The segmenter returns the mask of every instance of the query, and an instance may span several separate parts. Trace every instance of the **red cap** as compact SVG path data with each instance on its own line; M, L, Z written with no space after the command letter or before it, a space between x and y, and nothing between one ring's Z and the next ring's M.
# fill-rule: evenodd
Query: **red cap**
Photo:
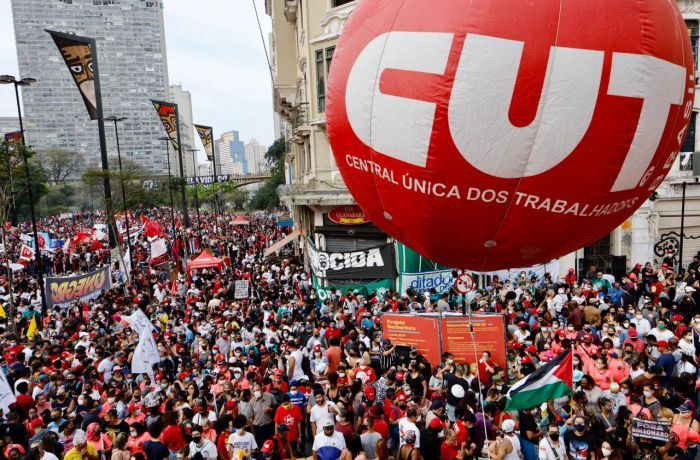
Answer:
M684 319L683 315L677 314L675 315L674 315L672 319L675 321L683 321Z
M406 401L406 397L404 393L400 393L397 397L397 399L399 402L403 402Z
M314 345L313 351L321 351L321 345L319 344L315 344L317 345Z
M669 345L667 341L663 340L657 342L657 348L669 348Z
M374 321L376 324L380 324L381 321L379 317L374 317Z
M131 403L130 403L128 407L128 411L131 413L135 413L136 411L140 409L141 405L133 402Z
M535 345L530 345L526 348L526 352L531 353L537 353L537 349Z
M564 337L566 336L566 332L564 330L560 329L558 330L557 331L557 335L560 337Z
M516 341L511 344L511 348L518 350L522 349L522 344Z
M284 375L284 371L282 369L278 369L275 371L275 375L279 376L283 376Z
M261 452L266 453L272 453L274 450L274 441L270 439L269 439L264 442L264 443L261 449Z
M233 410L236 406L236 401L232 400L230 400L225 403L225 410Z
M521 359L521 363L532 363L532 358L530 356L526 356L522 358Z
M436 430L440 430L444 428L444 424L438 417L434 417L429 423L429 428Z
M157 375L156 373L156 377L155 375L156 380L161 380L165 378L164 374L162 373L158 373Z
M631 338L637 338L637 333L636 328L632 327L631 326L628 330L628 336Z
M369 386L363 390L368 400L373 401L375 400L376 396L376 391L374 387Z
M593 338L592 334L584 334L584 335L583 339L586 340L592 340Z
M398 372L396 372L395 377L397 381L403 381L404 379L404 373L400 371Z
M522 327L523 328L527 327L527 323L525 321L521 321L518 323L518 327Z

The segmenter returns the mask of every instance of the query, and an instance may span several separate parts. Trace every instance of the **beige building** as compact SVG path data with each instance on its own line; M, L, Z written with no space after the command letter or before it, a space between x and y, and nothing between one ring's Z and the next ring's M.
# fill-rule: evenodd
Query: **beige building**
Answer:
M371 223L360 225L336 225L329 220L328 213L338 206L356 204L343 181L332 153L326 130L326 86L335 48L346 21L359 0L266 0L266 12L271 17L273 29L270 38L271 57L274 75L273 92L274 110L280 119L275 122L287 142L286 165L286 185L279 190L281 201L291 209L296 227L305 235L311 236L318 249L329 251L363 250L388 242L388 236Z
M356 5L358 1L326 0L266 0L266 12L272 19L273 30L270 44L275 80L273 90L274 109L287 124L287 186L281 192L282 201L292 208L295 221L306 234L312 234L316 225L322 225L322 214L335 206L355 203L344 184L332 154L326 131L325 106L325 89L334 50L345 22Z
M178 104L178 111L182 146L183 164L186 176L194 176L195 167L192 154L190 150L195 148L195 133L193 123L193 116L191 94L189 91L183 90L182 85L170 85L170 97L172 102ZM179 173L179 162L177 159L177 153L171 150L171 163Z

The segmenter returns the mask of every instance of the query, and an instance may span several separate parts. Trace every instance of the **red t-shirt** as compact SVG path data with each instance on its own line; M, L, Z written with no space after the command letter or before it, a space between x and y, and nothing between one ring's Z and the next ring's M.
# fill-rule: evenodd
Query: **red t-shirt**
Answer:
M293 404L290 409L287 409L282 405L277 408L273 421L277 424L285 424L289 429L287 436L288 441L293 442L297 440L299 436L297 429L297 425L303 418L299 407Z
M373 426L375 431L380 434L385 441L387 441L389 437L389 427L387 423L387 422L382 419L375 419L374 424Z
M179 425L169 425L164 429L162 434L160 438L161 442L167 446L169 450L173 451L177 451L186 445L186 442L181 429Z
M440 456L441 460L454 460L459 452L456 445L453 445L443 441L441 448Z
M459 420L453 425L453 429L457 436L457 442L460 446L462 442L469 443L469 437L468 428L464 424L463 420Z

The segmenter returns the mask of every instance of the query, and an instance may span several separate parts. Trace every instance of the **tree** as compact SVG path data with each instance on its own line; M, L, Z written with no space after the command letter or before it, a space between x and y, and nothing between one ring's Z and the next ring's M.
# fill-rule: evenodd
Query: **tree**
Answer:
M258 190L249 203L248 207L253 210L266 209L272 209L280 204L279 196L277 194L277 188L285 183L285 162L286 144L284 138L280 138L273 143L266 152L265 157L269 164L273 166L271 177L265 181L262 187Z
M74 175L83 168L84 162L84 156L81 154L61 149L48 149L37 151L33 162L42 169L50 182L56 184L64 181L68 178Z

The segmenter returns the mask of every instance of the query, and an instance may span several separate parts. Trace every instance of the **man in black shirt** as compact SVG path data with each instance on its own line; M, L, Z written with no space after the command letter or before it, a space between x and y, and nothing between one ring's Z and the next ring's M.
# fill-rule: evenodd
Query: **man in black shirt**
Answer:
M464 367L461 365L451 366L453 365L448 365L440 371L443 375L443 377L447 384L446 403L446 410L448 418L452 423L456 420L455 409L459 404L461 400L469 389L469 382L463 377L464 373ZM449 371L454 368L454 374Z
M103 432L108 435L112 439L116 438L119 433L129 434L129 424L124 421L119 419L116 409L110 409L104 416Z
M593 457L592 456L595 452L595 445L594 440L588 431L586 420L580 416L576 416L574 420L573 430L568 430L564 436L564 442L567 452L571 460L586 460Z
M159 420L154 422L149 426L147 431L151 437L151 440L145 442L143 446L144 451L148 460L164 460L168 458L170 454L168 447L163 443L159 439L163 429L163 423Z

